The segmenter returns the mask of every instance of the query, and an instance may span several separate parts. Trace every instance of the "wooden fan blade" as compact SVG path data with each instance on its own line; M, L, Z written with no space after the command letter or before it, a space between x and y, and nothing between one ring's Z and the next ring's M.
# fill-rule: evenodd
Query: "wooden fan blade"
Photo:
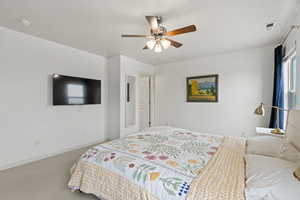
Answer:
M172 31L167 32L163 35L168 36L173 36L186 33L192 32L196 31L196 26L194 25L189 25L191 26L187 26L179 29L176 29Z
M145 50L149 49L147 45L146 44L143 48L143 50Z
M157 16L146 16L146 20L148 21L150 27L151 33L155 32L154 33L158 31L158 23Z
M124 34L120 36L125 37L138 37L149 38L153 36L147 35L131 35L127 34L129 35Z
M171 39L166 38L166 40L170 41L172 46L176 47L177 48L181 47L183 44Z

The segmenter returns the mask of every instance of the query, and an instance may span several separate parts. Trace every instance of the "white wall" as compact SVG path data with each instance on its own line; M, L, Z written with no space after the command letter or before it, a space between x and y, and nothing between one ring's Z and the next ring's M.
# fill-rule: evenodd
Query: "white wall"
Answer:
M154 74L154 66L143 63L122 55L121 56L121 67L120 88L121 89L120 96L120 130L120 136L123 137L131 133L132 133L136 132L140 130L139 124L140 120L140 114L139 103L140 98L139 97L140 93L139 88L140 90L139 83L142 76L149 76ZM136 93L135 91L136 99L136 112L135 117L136 115L135 125L128 127L125 126L126 106L126 77L127 75L132 76L136 78Z
M154 72L154 66L143 63L122 55L119 55L108 58L109 82L108 94L109 98L108 127L110 138L113 139L120 137L123 137L131 133L139 131L139 88L138 86L140 78L145 75L152 75ZM136 108L136 117L135 124L129 127L125 127L126 107L126 76L130 75L136 78L136 102L135 100Z
M105 140L107 138L106 127L106 105L107 97L106 90L107 86L106 79L106 59L102 57L51 42L13 31L0 27L0 94L1 98L0 103L0 169L13 166L22 163L58 153L67 150L89 144ZM51 106L51 83L50 74L57 73L68 75L98 79L102 79L102 105L73 106Z
M120 56L114 56L109 58L108 58L107 62L108 76L108 86L109 84L108 91L108 104L107 121L108 127L107 125L109 135L109 139L115 139L120 137L120 74Z
M273 83L273 45L268 47L246 50L202 58L156 66L156 71L157 75L156 79L157 109L156 124L164 125L167 124L178 127L191 129L197 131L219 134L240 136L243 132L248 135L255 134L255 126L267 126L270 117L264 118L253 114L254 110L260 102L271 103L272 99ZM219 74L219 103L186 103L186 77L202 75L208 75L211 74Z

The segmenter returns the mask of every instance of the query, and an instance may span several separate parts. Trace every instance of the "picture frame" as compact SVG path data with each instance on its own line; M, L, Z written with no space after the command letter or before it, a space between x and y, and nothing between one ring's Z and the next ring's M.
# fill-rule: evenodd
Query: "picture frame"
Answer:
M215 102L215 103L219 101L219 93L218 95L219 90L218 88L219 76L218 74L215 74L211 75L205 75L201 76L187 77L186 80L186 95L187 93L186 100L188 102Z

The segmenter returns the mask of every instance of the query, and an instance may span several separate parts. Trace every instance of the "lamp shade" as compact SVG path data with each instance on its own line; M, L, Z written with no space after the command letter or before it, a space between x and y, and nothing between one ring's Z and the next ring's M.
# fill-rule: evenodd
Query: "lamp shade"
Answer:
M171 45L171 42L168 40L164 39L161 40L161 44L165 50L166 49Z
M156 41L152 39L150 40L149 40L146 44L149 49L153 49L156 43Z
M254 113L257 115L265 116L263 115L265 115L265 111L263 103L261 103L260 106L255 109Z
M159 53L162 52L162 47L159 41L157 41L156 46L155 44L154 51L155 53Z

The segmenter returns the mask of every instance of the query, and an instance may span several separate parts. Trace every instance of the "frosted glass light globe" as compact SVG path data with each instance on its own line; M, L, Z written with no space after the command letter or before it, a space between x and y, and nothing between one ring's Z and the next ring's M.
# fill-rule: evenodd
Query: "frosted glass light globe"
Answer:
M161 41L161 45L162 45L164 49L166 49L170 47L171 43L169 40L163 39Z
M155 46L154 51L156 53L158 53L162 52L162 47L160 43L161 42L157 42Z
M156 43L156 41L154 40L149 40L146 44L149 49L153 49Z

